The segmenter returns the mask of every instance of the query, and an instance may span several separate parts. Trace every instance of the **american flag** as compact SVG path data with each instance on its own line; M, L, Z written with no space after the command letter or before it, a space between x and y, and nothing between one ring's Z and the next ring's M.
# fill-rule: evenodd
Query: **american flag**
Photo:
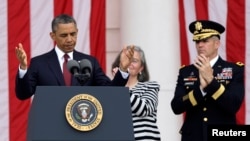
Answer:
M0 103L1 107L0 114L0 141L26 141L26 132L29 108L30 110L31 99L23 101L18 100L15 95L15 76L17 72L18 64L15 54L15 47L19 43L23 43L25 49L29 58L36 56L51 50L55 45L49 35L51 28L51 22L54 16L63 13L69 14L76 18L78 26L78 39L76 49L82 52L96 56L104 70L106 65L105 46L105 0L1 0L0 9L0 47L1 45L0 51L2 54L0 55L1 69L0 78L1 82L0 89Z
M180 44L181 64L186 65L192 63L196 55L195 45L192 39L192 35L188 29L189 23L197 19L207 19L219 22L220 23L225 26L226 30L221 36L222 45L220 48L219 53L221 57L229 61L236 62L240 61L245 64L245 99L242 106L240 110L237 114L237 122L240 124L250 124L250 97L249 93L250 89L250 76L248 75L250 70L250 25L250 0L179 0L179 10L180 32Z

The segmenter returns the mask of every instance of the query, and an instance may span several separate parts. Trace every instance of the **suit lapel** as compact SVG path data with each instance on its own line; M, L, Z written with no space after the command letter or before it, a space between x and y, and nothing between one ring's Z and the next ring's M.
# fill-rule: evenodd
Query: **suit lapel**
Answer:
M60 86L61 85L65 85L65 82L64 81L62 72L60 66L57 55L54 49L48 54L47 62L49 66L49 68L52 72L56 78Z

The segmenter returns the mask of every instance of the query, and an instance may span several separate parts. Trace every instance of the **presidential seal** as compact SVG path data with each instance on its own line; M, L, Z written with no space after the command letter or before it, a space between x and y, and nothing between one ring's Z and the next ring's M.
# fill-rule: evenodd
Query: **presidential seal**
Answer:
M65 109L65 115L68 122L74 129L81 131L88 131L92 130L98 126L102 120L103 115L103 111L102 106L98 100L94 96L87 94L78 94L71 98L68 102Z

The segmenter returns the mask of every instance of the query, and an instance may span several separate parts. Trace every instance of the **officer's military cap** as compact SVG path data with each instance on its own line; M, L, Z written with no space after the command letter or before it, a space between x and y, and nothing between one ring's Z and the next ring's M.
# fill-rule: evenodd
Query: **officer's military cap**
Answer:
M198 20L193 22L189 25L189 29L192 34L193 34L193 41L197 41L206 39L213 36L218 36L220 39L220 34L224 32L225 30L224 26L223 26L220 24L216 22L208 20Z

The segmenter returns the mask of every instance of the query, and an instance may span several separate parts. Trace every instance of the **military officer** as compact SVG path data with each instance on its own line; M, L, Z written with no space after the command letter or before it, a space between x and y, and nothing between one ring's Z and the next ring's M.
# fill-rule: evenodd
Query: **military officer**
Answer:
M176 86L173 98L171 102L171 107L174 113L177 114L185 113L184 116L185 118L182 126L180 130L181 138L182 141L207 141L207 128L209 125L224 124L236 124L236 112L239 110L244 98L244 66L241 62L234 63L223 60L218 53L218 49L220 46L220 36L225 30L224 26L214 21L202 20L198 20L193 22L189 25L189 29L193 36L197 52L197 56L193 64L180 68Z

